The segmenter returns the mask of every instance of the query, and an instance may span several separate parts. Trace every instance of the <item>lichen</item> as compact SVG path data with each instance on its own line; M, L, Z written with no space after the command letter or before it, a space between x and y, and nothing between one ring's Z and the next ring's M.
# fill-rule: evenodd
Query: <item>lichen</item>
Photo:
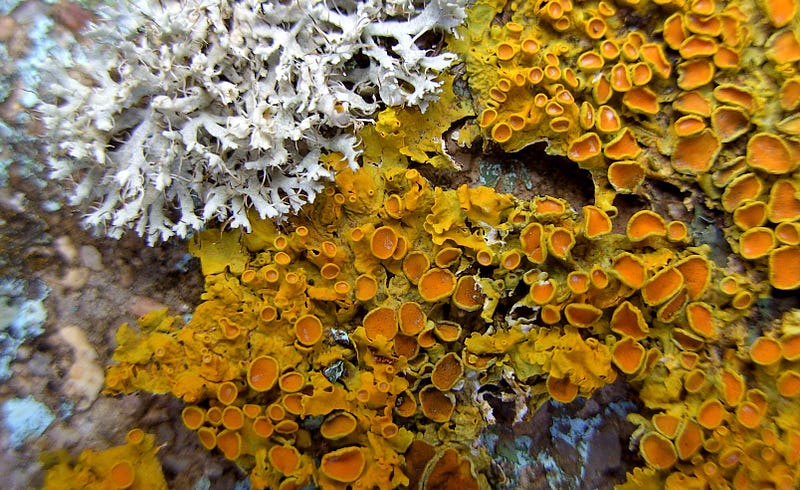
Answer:
M23 398L11 398L4 401L0 409L3 419L3 424L8 432L9 442L12 447L18 448L30 439L41 436L44 432L54 421L55 417L48 407L31 396Z
M333 181L319 187L315 201L277 225L257 209L245 217L249 232L211 229L194 234L189 250L199 258L206 283L201 303L187 322L158 310L118 330L115 360L106 377L108 395L139 390L175 395L186 403L181 419L207 449L216 450L249 472L252 487L436 487L446 482L471 489L503 484L481 439L501 415L488 399L503 401L504 419L523 424L546 402L571 403L619 380L631 387L638 411L627 416L638 428L630 442L641 461L620 488L648 485L671 488L772 486L791 489L800 483L800 428L797 417L800 394L800 331L796 301L783 292L800 288L800 206L796 165L800 86L794 68L800 57L795 3L633 2L498 2L473 4L458 37L447 38L447 46L465 59L466 75L440 77L441 98L426 108L385 107L371 123L351 129L359 148L321 145L313 156ZM467 184L451 189L433 184L424 174L457 168L445 140L448 129L463 120L452 142L466 146L479 126L487 151L515 152L535 143L589 171L595 184L594 202L576 209L560 196L518 197ZM662 181L695 197L684 201L695 220L669 218L661 202L640 210L634 199L616 201L620 193L649 198L653 181ZM556 457L533 449L553 486L576 485L581 481L559 471ZM569 440L586 459L590 451L571 424L557 419L552 438ZM465 77L477 107L473 111L461 90ZM787 306L769 308L777 297Z
M638 390L646 409L655 412L704 401L715 384L692 382L693 373L715 372L725 361L701 358L697 353L714 347L721 321L739 356L746 356L750 340L742 330L746 310L716 287L726 272L707 259L708 246L693 246L684 226L645 209L619 224L598 207L588 206L579 214L561 199L542 195L526 201L482 187L449 190L430 185L402 153L405 132L380 131L380 123L361 132L364 149L360 170L352 171L341 154L328 156L336 180L303 215L293 216L282 230L267 221L256 221L252 234L212 231L197 234L192 246L207 278L203 301L187 325L161 311L142 319L138 331L124 325L118 334L117 364L107 371L108 394L141 389L178 396L188 404L183 420L209 449L216 447L249 471L255 488L288 481L332 488L351 483L388 487L436 481L437 468L451 465L448 447L459 451L478 485L488 485L489 454L471 444L484 428L496 420L492 408L481 401L483 389L515 401L515 421L521 421L550 398L566 403L591 393L622 376ZM424 444L440 448L418 474L409 463ZM697 425L695 411L682 409L684 424ZM754 291L759 288L745 280L732 292ZM325 448L306 445L305 440L326 439ZM285 446L292 463L277 458ZM334 368L341 370L332 380L328 375ZM725 359L738 355L733 346Z
M0 282L0 381L5 381L12 376L11 363L17 358L17 350L26 342L44 333L44 324L47 318L47 312L43 302L49 291L47 287L37 281L28 281L7 279Z
M125 444L100 451L85 449L74 461L64 451L49 453L42 457L47 468L42 489L76 490L83 489L142 489L166 490L167 486L161 467L156 455L160 447L155 444L155 435L144 433L141 429L133 429L128 432Z
M67 66L56 65L41 93L46 102L38 106L50 138L49 163L54 178L75 180L70 202L92 207L85 217L86 224L109 236L118 237L129 227L152 243L177 235L182 237L212 221L228 221L233 227L251 228L247 210L253 207L260 218L281 219L313 200L331 174L320 161L322 153L339 151L355 166L355 137L348 131L363 125L381 104L427 107L441 87L434 76L455 61L451 53L432 54L416 40L432 31L449 31L463 20L463 3L434 0L424 5L407 2L324 3L316 0L290 3L222 2L141 2L98 9L101 20L85 35L94 41L92 51L78 50Z

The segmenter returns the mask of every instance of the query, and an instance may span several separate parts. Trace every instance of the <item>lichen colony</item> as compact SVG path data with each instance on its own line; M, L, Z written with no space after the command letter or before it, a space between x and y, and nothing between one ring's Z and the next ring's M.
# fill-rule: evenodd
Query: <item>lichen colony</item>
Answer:
M188 248L200 261L206 284L201 303L187 323L160 310L118 330L115 363L107 369L106 393L169 393L185 402L182 421L208 450L216 450L248 472L252 488L493 488L500 485L489 454L474 441L497 420L485 390L513 401L515 422L525 421L547 400L569 403L616 381L631 385L639 411L628 418L639 426L631 442L642 462L618 488L796 488L800 483L800 316L794 296L800 285L800 37L794 0L724 2L711 0L477 1L471 5L337 2L334 9L321 2L187 2L138 19L114 61L127 60L116 73L108 67L47 110L73 112L51 128L60 136L53 164L60 175L81 175L76 200L103 198L87 219L115 235L130 224L153 241L196 228ZM543 141L548 154L591 173L595 202L576 210L561 196L518 197L478 185L441 188L424 177L429 168L458 170L450 148L515 153ZM714 242L695 220L681 221L645 206L622 216L618 196L640 196L651 182L665 182L691 196L718 219L722 240ZM158 20L175 8L194 23L158 31ZM137 75L129 55L145 50L150 70ZM120 97L104 105L93 100L114 86ZM75 120L92 128L90 136L74 141ZM214 227L213 218L231 219L245 230ZM188 54L202 39L202 54ZM180 220L169 221L170 205Z

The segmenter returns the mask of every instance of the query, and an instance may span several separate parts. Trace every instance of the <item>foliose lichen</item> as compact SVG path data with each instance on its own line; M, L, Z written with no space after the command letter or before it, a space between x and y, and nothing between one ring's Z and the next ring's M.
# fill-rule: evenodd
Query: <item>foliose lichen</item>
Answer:
M181 2L129 2L98 10L100 21L85 34L92 42L90 49L77 49L72 64L54 72L42 95L47 102L38 106L52 143L49 148L52 177L75 181L70 202L90 206L85 223L114 238L130 227L153 243L177 235L182 238L213 220L226 221L233 227L251 228L247 210L253 207L259 217L279 220L313 200L331 174L319 160L324 152L339 151L355 166L356 138L349 130L360 127L381 104L427 106L440 88L434 76L455 61L455 55L437 52L423 41L428 33L452 30L465 16L463 0L433 0L424 4L404 1L329 2L306 0L297 2L219 1L190 0Z
M36 400L31 395L24 398L12 398L5 401L0 408L3 418L3 423L9 434L9 442L13 448L18 448L29 439L41 436L55 419L55 417L47 406Z

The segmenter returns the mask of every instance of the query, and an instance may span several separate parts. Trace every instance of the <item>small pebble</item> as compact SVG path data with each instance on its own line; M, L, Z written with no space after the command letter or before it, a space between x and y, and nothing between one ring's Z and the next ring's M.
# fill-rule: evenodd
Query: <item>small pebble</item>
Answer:
M40 101L38 97L34 92L25 89L22 93L19 99L20 106L30 109L37 105Z
M41 207L45 212L52 213L56 212L62 208L62 204L56 201L48 200L41 203Z
M54 240L53 244L59 256L68 264L74 263L78 257L78 251L74 244L69 236L64 235L59 237Z
M70 368L67 374L67 380L63 387L63 393L71 400L75 402L75 411L80 412L90 408L99 395L104 385L105 379L104 369L97 362L84 359L76 359L76 361Z
M104 268L101 255L97 248L91 245L83 245L80 249L80 255L81 263L86 267L94 271L102 271Z
M17 27L16 21L12 17L8 16L0 16L0 42L8 42L12 37Z
M89 269L82 267L70 267L59 282L64 288L74 290L81 289L87 283L89 276Z
M94 348L89 342L83 329L74 325L64 326L59 331L60 336L73 350L73 363L69 369L63 391L66 396L75 402L75 410L79 412L87 409L94 403L103 387L105 378L103 369L96 360L97 354Z
M128 309L129 313L137 317L142 316L154 310L159 309L166 308L166 305L152 298L141 296L133 296L129 304Z

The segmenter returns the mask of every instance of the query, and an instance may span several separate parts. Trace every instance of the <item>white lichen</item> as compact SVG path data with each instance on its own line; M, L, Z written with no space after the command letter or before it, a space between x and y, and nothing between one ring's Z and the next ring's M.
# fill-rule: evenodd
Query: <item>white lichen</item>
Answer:
M177 235L183 237L214 219L249 230L248 209L253 208L260 217L278 220L313 200L331 171L319 161L325 153L339 152L355 167L357 140L351 133L382 105L415 105L424 110L440 88L435 76L454 61L454 54L436 53L425 33L451 30L463 20L465 0L432 0L424 6L410 0L321 1L185 0L179 2L145 0L139 3L119 5L100 13L102 18L87 34L88 46L76 53L74 65L55 72L44 90L40 111L49 136L52 177L73 180L71 204L92 204L84 222L114 238L130 227L153 243Z

